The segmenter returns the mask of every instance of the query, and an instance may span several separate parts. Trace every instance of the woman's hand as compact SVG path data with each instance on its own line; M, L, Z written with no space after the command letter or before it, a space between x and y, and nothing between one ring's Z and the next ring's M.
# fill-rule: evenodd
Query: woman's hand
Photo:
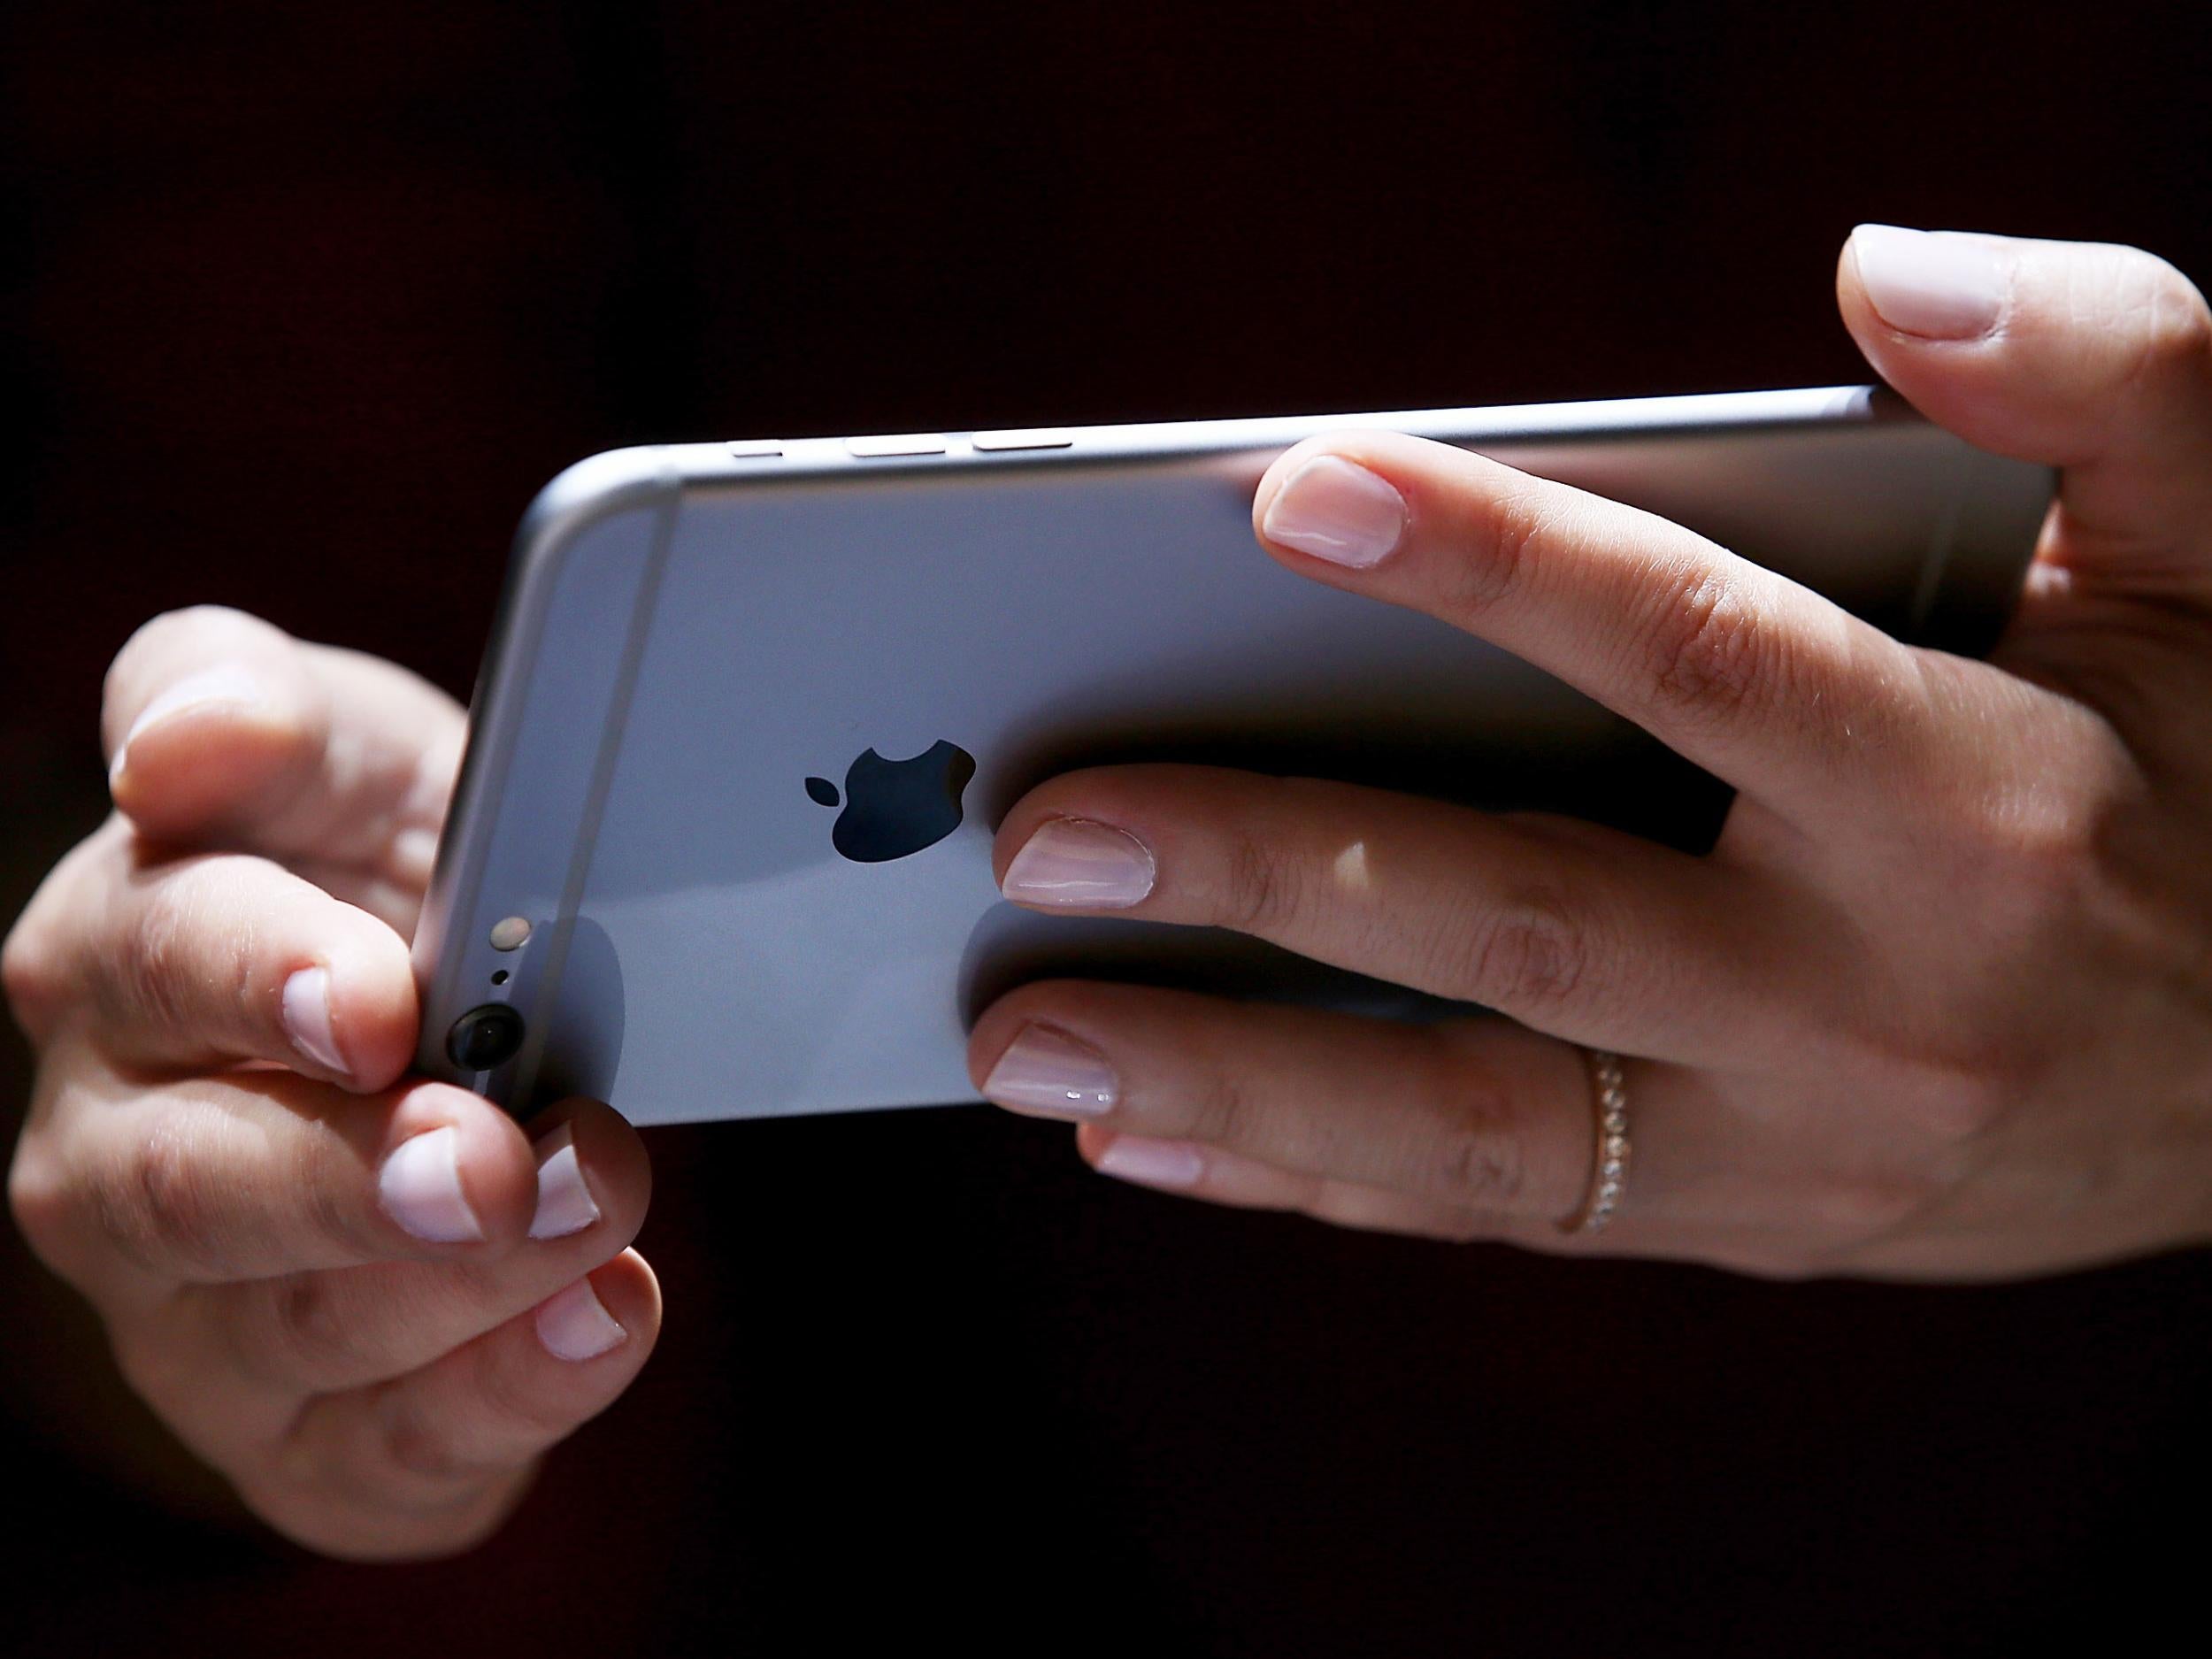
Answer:
M1985 449L2061 466L2063 478L2016 623L1989 664L1904 646L1809 592L1665 521L1443 446L1391 434L1350 434L1302 443L1269 470L1254 505L1262 545L1303 576L1446 618L1586 690L1740 791L1715 851L1699 858L1557 818L1485 814L1333 784L1176 767L1108 768L1054 779L1013 809L998 838L1007 896L1041 909L1232 926L1313 956L1509 1015L1421 1029L1098 983L1026 986L987 1010L971 1047L978 1087L1010 1110L1083 1120L1078 1143L1102 1171L1194 1195L1445 1237L1691 1258L1762 1273L1980 1277L2055 1270L2212 1237L2212 319L2187 280L2138 250L1864 227L1854 234L1838 273L1843 319L1878 371L1929 416ZM1581 1044L1624 1054L1634 1148L1624 1205L1607 1232L1562 1233L1594 1177L1592 1083Z
M451 1552L491 1531L519 1498L539 1454L613 1400L637 1373L657 1335L660 1298L650 1269L626 1246L642 1221L650 1185L646 1154L632 1129L604 1106L572 1102L522 1129L478 1095L403 1077L415 1048L418 1012L406 947L459 753L465 718L453 702L390 664L300 642L234 611L200 610L157 618L127 643L108 675L104 720L118 814L54 870L6 941L8 999L40 1054L35 1094L10 1177L11 1203L33 1248L101 1310L124 1375L172 1428L281 1532L328 1553L368 1558Z

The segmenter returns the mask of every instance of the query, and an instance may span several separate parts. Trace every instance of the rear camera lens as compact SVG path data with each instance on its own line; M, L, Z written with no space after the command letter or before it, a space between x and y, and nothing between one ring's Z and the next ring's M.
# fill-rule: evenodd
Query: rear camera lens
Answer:
M494 1070L513 1057L523 1045L525 1028L522 1018L509 1004L488 1002L471 1010L457 1018L448 1033L447 1052L456 1065L465 1071L479 1071Z

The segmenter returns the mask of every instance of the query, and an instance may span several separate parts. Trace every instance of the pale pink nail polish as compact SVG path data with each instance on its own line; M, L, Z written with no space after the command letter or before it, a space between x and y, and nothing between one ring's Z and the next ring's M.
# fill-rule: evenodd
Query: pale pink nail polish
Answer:
M1084 819L1050 819L1035 830L1010 863L1001 887L1006 898L1027 903L1079 909L1118 909L1141 902L1153 889L1156 872L1151 851L1133 836L1109 826Z
M349 1070L334 1040L329 999L329 972L324 966L315 965L295 972L286 979L281 995L281 1018L288 1037L296 1049L319 1065L342 1075Z
M486 1235L463 1190L457 1165L457 1130L449 1125L409 1138L387 1156L378 1176L380 1203L395 1222L411 1235L426 1241L443 1243L480 1241Z
M1337 456L1325 454L1304 462L1279 488L1263 517L1262 530L1267 540L1341 565L1363 570L1377 565L1397 547L1405 530L1407 506L1398 489L1373 471Z
M1103 1056L1089 1046L1048 1026L1025 1026L1002 1054L984 1083L982 1092L987 1099L1012 1110L1041 1113L1056 1118L1094 1118L1110 1110L1118 1100L1118 1079Z
M625 1329L609 1314L588 1279L583 1278L540 1306L534 1322L541 1342L554 1356L574 1363L607 1353L627 1340Z
M1955 233L1932 232L1869 223L1854 229L1851 248L1867 298L1882 319L1898 331L1935 340L1970 340L1989 334L2001 316L2009 293L2013 261L1997 247L1982 238Z
M1100 1172L1137 1184L1174 1190L1186 1189L1196 1185L1204 1172L1204 1156L1189 1143L1119 1135L1100 1154L1095 1166Z
M538 1160L537 1202L527 1236L534 1240L550 1240L572 1235L598 1222L602 1214L583 1177L573 1139L572 1125L565 1122L539 1141L535 1149Z

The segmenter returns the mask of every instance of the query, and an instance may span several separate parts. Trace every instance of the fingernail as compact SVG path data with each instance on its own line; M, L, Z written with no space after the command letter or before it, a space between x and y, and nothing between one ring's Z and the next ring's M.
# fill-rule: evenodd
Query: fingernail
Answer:
M1110 1110L1118 1100L1118 1081L1112 1068L1097 1050L1055 1029L1033 1025L1023 1028L1002 1056L984 1082L982 1093L994 1102L1018 1110L1032 1110L1059 1118L1094 1118Z
M409 1138L387 1157L379 1175L380 1202L394 1221L412 1236L426 1241L445 1243L481 1240L486 1235L463 1190L457 1165L457 1130L449 1125Z
M2013 262L1987 240L1955 233L1931 232L1870 223L1857 227L1851 236L1854 255L1867 297L1882 320L1901 332L1936 340L1968 340L1988 334L2001 315L2008 293Z
M582 1176L571 1125L565 1122L538 1142L537 1202L527 1236L535 1240L565 1237L590 1226L601 1218L601 1213Z
M1333 455L1323 455L1303 463L1279 488L1263 515L1262 528L1268 540L1339 565L1355 568L1371 568L1395 549L1402 535L1408 513L1403 497L1388 481L1365 467Z
M606 1310L587 1278L579 1280L540 1306L534 1323L541 1344L557 1357L568 1362L583 1362L610 1351L626 1340L626 1332Z
M1010 862L1001 887L1005 897L1021 902L1069 908L1107 909L1125 907L1141 902L1153 890L1156 866L1148 848L1126 832L1087 819L1048 819L1030 836Z
M326 969L318 964L295 972L286 980L281 992L281 1018L288 1039L303 1056L327 1070L344 1074L349 1070L334 1041L329 1000L329 975Z
M267 702L266 689L259 677L242 664L219 664L180 679L154 697L136 716L115 750L110 768L111 785L125 772L131 742L152 727L179 714L220 705L254 707Z
M1188 1143L1122 1135L1116 1137L1098 1156L1095 1167L1100 1172L1137 1184L1169 1189L1184 1189L1196 1185L1204 1170L1202 1156Z

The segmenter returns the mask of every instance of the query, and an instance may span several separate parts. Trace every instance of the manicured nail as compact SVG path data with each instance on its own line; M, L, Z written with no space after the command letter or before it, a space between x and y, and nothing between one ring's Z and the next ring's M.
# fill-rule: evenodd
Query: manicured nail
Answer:
M626 1332L606 1310L587 1278L577 1281L541 1305L534 1318L536 1333L544 1347L557 1357L568 1362L583 1362L610 1351L626 1340Z
M1152 854L1143 843L1124 831L1087 819L1050 819L1036 829L1010 863L1001 889L1007 898L1030 903L1068 908L1097 909L1124 908L1141 902L1153 889L1156 872Z
M1118 1100L1118 1080L1112 1068L1097 1050L1058 1031L1033 1025L1023 1028L1002 1056L984 1082L982 1092L987 1099L1013 1110L1039 1112L1056 1118L1094 1118L1110 1110Z
M1263 533L1270 541L1341 565L1364 569L1377 565L1399 545L1408 512L1402 496L1387 480L1363 466L1333 455L1322 455L1305 462L1279 487L1263 517Z
M154 697L134 718L115 752L109 769L111 785L125 772L131 743L152 727L177 715L219 706L253 707L266 703L267 693L262 680L242 664L219 664L180 679Z
M329 973L326 968L317 965L296 971L286 980L281 992L281 1018L288 1039L301 1053L322 1067L342 1075L349 1070L334 1041L329 1000Z
M464 1192L457 1166L457 1130L449 1125L407 1139L387 1157L379 1175L379 1196L385 1211L408 1233L425 1241L445 1243L481 1240L486 1235Z
M1137 1184L1171 1189L1184 1189L1194 1186L1203 1174L1204 1162L1199 1151L1188 1143L1124 1135L1116 1137L1099 1156L1095 1167L1100 1172Z
M1968 340L1989 334L2003 311L2010 287L2012 260L1985 239L1956 233L1932 232L1869 223L1856 227L1851 235L1854 256L1868 300L1883 320L1898 331L1935 340Z
M536 1144L538 1164L537 1203L527 1236L535 1240L566 1237L589 1226L601 1219L601 1213L584 1179L573 1142L572 1125L565 1122Z

